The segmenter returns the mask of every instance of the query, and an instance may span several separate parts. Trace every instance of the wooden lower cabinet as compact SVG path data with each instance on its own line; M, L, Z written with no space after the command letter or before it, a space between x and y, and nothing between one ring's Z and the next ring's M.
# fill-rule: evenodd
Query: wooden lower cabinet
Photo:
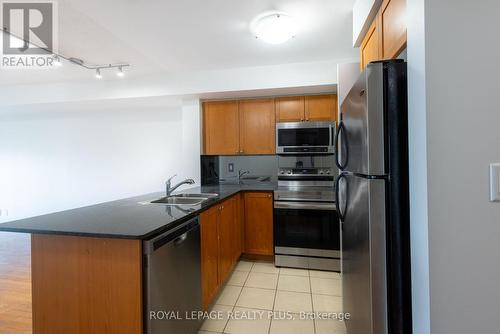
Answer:
M217 293L219 286L219 276L218 269L219 255L218 236L219 206L215 206L203 212L200 217L201 233L201 257L202 293L202 302L204 309L206 309Z
M219 283L222 285L230 273L234 263L234 239L235 220L234 199L232 198L223 202L220 207L220 215L218 231L219 235Z
M205 211L200 215L201 227L201 264L202 286L202 303L205 310L207 310L217 294L220 287L224 284L241 254L241 219L238 211L240 207L240 195L238 194Z
M142 272L142 244L140 240L134 240L52 235L32 234L32 300L33 318L32 325L34 334L66 334L70 333L81 334L87 333L104 334L141 334L143 329Z
M235 205L235 228L233 232L234 234L233 241L234 239L234 258L236 262L244 251L243 247L244 243L244 228L243 230L244 212L243 210L244 208L242 196L244 196L240 193L234 197Z
M201 231L201 264L203 308L207 310L223 285L243 252L252 255L273 255L273 198L271 192L246 192L234 196L211 208L201 213L200 217Z
M105 334L122 333L141 334L143 329L143 285L142 240L134 240L48 235L32 235L32 288L33 310L33 333L38 334L88 333ZM201 231L201 265L203 306L207 310L244 250L248 254L273 255L273 200L271 192L248 192L243 194L238 194L201 213L200 217Z
M261 255L273 255L273 197L271 192L246 192L244 195L244 252L248 254Z

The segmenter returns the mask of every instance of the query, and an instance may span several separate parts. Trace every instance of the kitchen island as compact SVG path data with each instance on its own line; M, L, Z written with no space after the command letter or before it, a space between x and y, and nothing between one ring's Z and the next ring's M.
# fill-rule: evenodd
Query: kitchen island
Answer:
M275 185L271 183L248 185L229 185L201 187L189 189L187 193L218 193L219 197L211 198L197 206L170 206L149 203L153 200L163 197L164 193L154 193L26 219L0 224L0 231L31 233L32 238L32 263L33 333L142 333L144 328L144 299L143 292L144 284L143 241L147 240L166 232L199 215L203 212L242 192L269 192L275 189Z

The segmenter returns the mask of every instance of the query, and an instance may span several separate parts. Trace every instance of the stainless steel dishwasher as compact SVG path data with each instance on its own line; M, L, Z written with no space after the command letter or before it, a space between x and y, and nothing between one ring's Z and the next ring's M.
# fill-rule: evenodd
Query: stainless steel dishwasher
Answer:
M196 334L201 324L201 320L192 319L191 312L202 310L201 279L200 234L199 218L196 217L161 235L143 243L145 258L144 264L145 290L145 322L146 334Z

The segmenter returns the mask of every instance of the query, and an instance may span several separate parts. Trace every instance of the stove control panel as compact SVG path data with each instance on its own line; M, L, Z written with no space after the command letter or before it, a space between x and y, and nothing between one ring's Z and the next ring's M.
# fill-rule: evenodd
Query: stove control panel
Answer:
M280 168L278 172L278 176L326 176L333 175L333 173L332 169L328 168Z

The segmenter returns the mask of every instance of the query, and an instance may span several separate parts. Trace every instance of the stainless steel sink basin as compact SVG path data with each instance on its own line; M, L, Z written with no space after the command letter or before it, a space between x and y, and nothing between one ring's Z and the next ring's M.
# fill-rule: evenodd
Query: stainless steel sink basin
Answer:
M206 201L210 198L218 197L218 194L212 193L194 193L192 194L186 193L184 194L177 194L151 201L151 203L158 204L177 206L193 206L198 205Z
M180 197L173 196L169 197L165 197L151 202L152 203L158 204L175 205L185 205L192 206L200 204L208 199L206 198L194 198Z
M218 196L218 194L214 193L184 193L182 194L176 194L171 196L171 197L186 198L213 198Z

